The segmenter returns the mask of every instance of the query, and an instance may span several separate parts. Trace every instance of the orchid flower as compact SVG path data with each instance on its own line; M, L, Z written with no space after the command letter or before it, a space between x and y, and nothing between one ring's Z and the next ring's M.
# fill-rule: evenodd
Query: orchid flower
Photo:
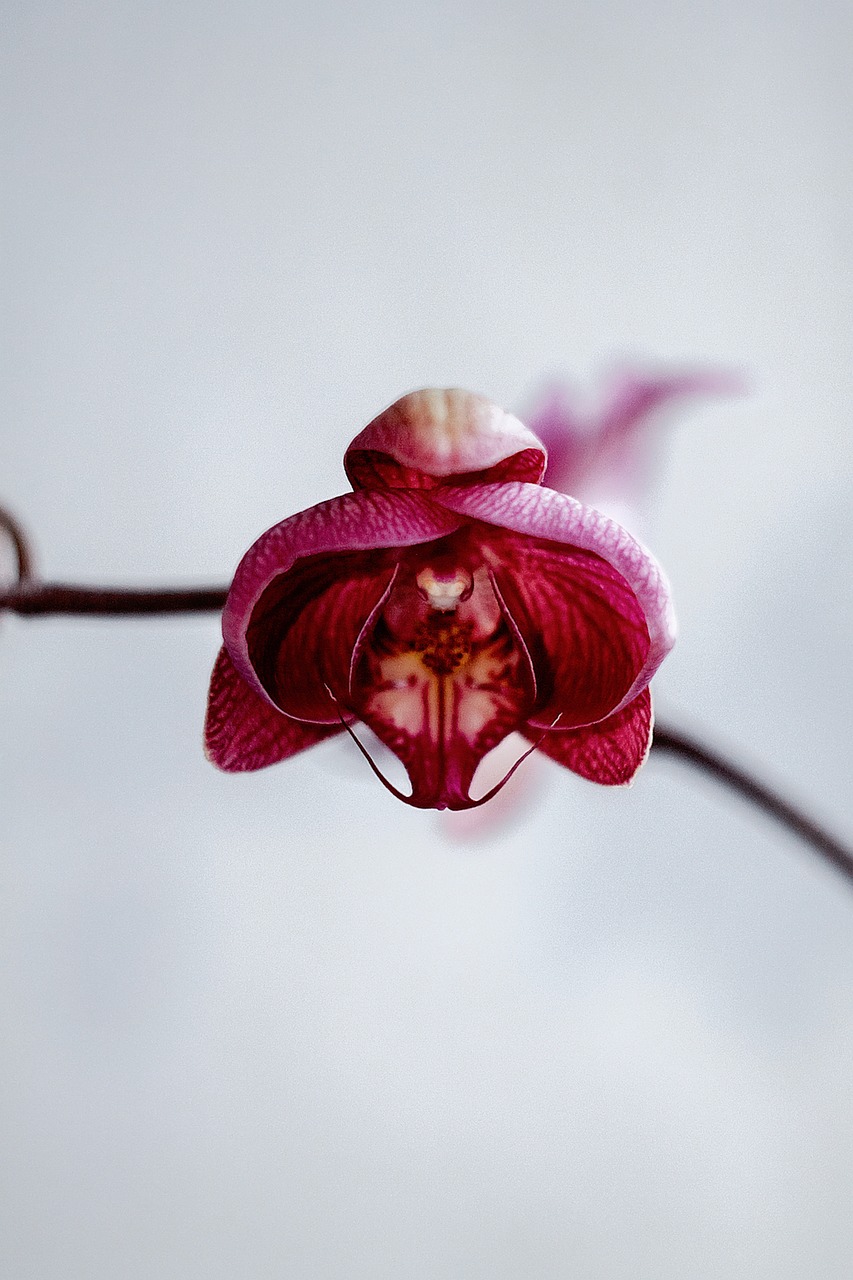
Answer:
M406 395L372 421L350 444L343 463L354 490L288 518L262 535L241 559L222 614L224 643L213 670L205 731L206 752L213 763L228 771L254 770L276 763L338 732L354 733L356 720L368 726L405 766L412 787L409 796L381 778L397 797L416 807L459 810L479 806L499 790L506 778L476 800L470 789L479 762L511 732L584 778L611 786L630 782L649 751L652 727L649 681L674 642L674 622L667 583L653 557L618 524L575 499L541 484L547 461L544 445L525 425L484 398L462 390L425 390Z

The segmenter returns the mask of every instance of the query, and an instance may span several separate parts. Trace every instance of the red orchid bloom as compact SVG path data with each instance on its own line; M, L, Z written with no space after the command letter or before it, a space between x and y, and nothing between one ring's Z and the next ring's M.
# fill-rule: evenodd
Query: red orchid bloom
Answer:
M469 791L480 760L514 729L555 760L588 779L609 785L629 783L647 754L653 726L648 682L675 640L668 586L654 558L617 524L576 500L541 485L547 457L542 443L522 423L482 397L458 390L414 392L392 405L357 436L345 454L345 469L355 491L293 516L264 533L241 560L223 612L224 645L214 667L205 726L208 758L227 771L253 770L275 763L359 721L369 726L405 765L413 789L408 797L386 784L398 797L419 808L466 809L485 802L502 784L475 801Z

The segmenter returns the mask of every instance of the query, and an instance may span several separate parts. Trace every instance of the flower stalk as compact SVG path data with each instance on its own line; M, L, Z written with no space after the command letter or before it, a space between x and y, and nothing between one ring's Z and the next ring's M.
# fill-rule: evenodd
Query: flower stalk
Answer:
M672 727L659 722L655 725L652 749L661 754L667 753L697 769L735 791L799 837L853 882L853 854L820 825L806 815L777 791L761 782L748 772L694 738Z
M109 616L147 615L221 611L227 595L227 587L173 588L104 588L28 580L0 590L0 610L24 616L47 615L86 615Z

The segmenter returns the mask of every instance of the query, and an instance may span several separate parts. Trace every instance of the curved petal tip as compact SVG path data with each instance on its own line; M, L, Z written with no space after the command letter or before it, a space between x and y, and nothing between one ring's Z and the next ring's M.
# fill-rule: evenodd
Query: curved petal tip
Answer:
M318 726L301 724L280 712L247 685L235 669L226 649L222 647L217 658L212 675L204 731L204 750L209 761L225 772L245 772L257 770L279 762L341 731L341 726Z
M588 780L604 786L625 786L631 783L647 757L651 745L653 720L650 691L646 688L629 704L620 711L598 723L576 730L564 732L557 729L535 738L539 750L560 764ZM527 738L534 738L535 730L528 726L524 731Z
M451 478L457 483L517 480L540 482L548 459L542 442L517 419L486 398L461 389L423 389L404 396L380 414L353 441L345 454L344 467L354 488L430 488Z

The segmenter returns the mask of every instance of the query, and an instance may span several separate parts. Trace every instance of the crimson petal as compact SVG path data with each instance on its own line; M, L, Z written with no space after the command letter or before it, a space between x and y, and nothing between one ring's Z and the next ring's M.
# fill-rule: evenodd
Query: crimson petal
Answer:
M604 785L625 785L630 783L647 756L651 743L653 722L650 691L646 688L622 710L593 725L570 731L554 730L543 735L535 726L526 726L523 732L528 739L537 743L538 749L562 765L590 781Z
M559 714L561 726L568 728L600 721L618 705L642 667L649 648L649 636L643 611L625 579L608 563L589 551L509 534L495 536L489 547L501 557L492 569L504 601L529 651L538 686L537 709L530 723L546 729Z
M350 673L361 638L385 600L396 573L396 557L393 551L368 551L311 556L297 561L290 570L274 579L262 593L252 612L246 634L248 652L254 671L272 701L286 713L304 721L325 724L339 724L339 705L348 705Z
M340 723L334 727L304 725L286 716L248 686L236 670L223 645L216 660L211 680L204 734L205 750L208 759L222 770L233 772L254 771L279 762L341 731Z

